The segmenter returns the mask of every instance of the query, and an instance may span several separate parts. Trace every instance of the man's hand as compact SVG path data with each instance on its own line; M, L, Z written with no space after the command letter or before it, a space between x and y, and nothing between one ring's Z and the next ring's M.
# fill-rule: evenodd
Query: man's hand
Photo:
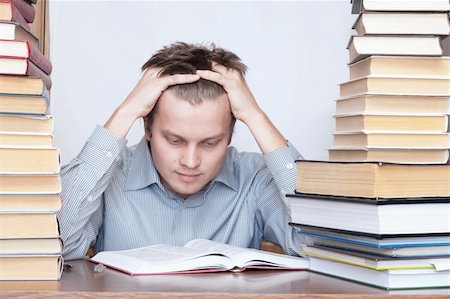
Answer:
M212 71L206 70L197 70L197 73L201 78L215 82L223 86L227 93L233 115L238 119L245 123L252 133L263 154L269 153L288 144L282 135L267 116L258 105L254 97L243 76L235 70L229 69L219 64L213 64Z
M148 69L143 72L142 77L124 101L114 112L104 126L112 132L119 138L124 138L136 119L144 117L150 113L161 95L169 86L179 84L191 83L199 80L200 76L196 74L179 74L168 76L159 77L159 69Z
M198 70L197 73L201 78L218 83L223 86L228 95L232 112L235 118L240 120L248 125L252 118L264 113L259 107L243 76L237 70L228 69L222 65L218 64L213 64L212 71L206 70Z

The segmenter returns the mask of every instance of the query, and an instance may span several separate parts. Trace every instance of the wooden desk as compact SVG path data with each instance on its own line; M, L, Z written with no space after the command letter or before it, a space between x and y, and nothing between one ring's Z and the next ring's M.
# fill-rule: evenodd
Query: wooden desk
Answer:
M24 298L28 297L37 298L93 298L102 297L119 299L120 298L203 298L207 297L222 298L353 298L378 298L399 297L403 299L410 298L449 298L450 289L443 289L396 291L387 292L383 290L306 271L278 271L256 270L239 273L223 272L224 273L140 276L133 277L114 270L108 269L101 273L93 273L94 264L83 260L69 261L73 268L65 271L60 281L17 282L9 281L0 282L0 298Z

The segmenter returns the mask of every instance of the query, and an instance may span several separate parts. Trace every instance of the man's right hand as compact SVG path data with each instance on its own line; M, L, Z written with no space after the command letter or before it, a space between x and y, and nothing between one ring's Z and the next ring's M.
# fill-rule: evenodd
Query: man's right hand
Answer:
M140 80L121 105L117 107L104 126L106 128L116 135L120 139L125 138L128 132L136 119L144 117L150 113L163 92L170 86L180 84L191 83L199 80L200 76L195 74L179 74L167 76L159 76L159 69L152 68L144 71Z

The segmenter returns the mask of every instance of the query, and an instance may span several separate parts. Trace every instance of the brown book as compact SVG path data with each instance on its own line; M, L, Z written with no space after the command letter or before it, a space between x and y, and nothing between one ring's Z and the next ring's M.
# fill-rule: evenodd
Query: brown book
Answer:
M379 12L377 13L361 13L358 17L352 28L355 29L358 35L373 34L392 34L397 35L406 34L415 35L419 34L432 35L450 35L450 28L448 16L446 13L425 13L421 12L411 13L405 13L389 12L385 13Z
M428 77L441 77L450 78L450 57L430 57L408 56L371 56L349 65L350 80L354 80L372 76L387 77L391 76L400 77Z
M0 255L0 280L59 280L61 276L63 268L63 260L61 255Z
M347 48L349 52L349 63L353 63L372 55L400 55L423 56L439 56L443 54L439 36L428 36L422 35L414 36L374 35L365 35L363 36L351 36Z
M12 76L10 75L0 75L0 93L7 94L35 95L43 95L46 89L43 79L39 77Z
M336 114L390 114L394 113L401 114L424 114L428 113L445 114L450 110L450 97L428 96L415 96L393 95L376 95L364 94L355 97L341 98L336 100Z
M28 254L26 255L39 254L61 254L62 250L62 241L58 238L28 238L26 239L0 239L0 255L21 255Z
M413 95L436 96L450 96L450 78L435 77L433 78L429 77L423 78L401 77L367 77L365 78L353 80L340 84L340 97L344 98L364 94L377 94L400 95Z
M49 105L48 97L48 93L44 93L43 95L20 95L0 94L0 113L11 113L40 114L46 114L48 110L48 103Z
M409 148L450 148L450 135L447 133L419 133L404 131L406 132L396 132L392 133L380 132L373 132L358 131L354 132L334 132L334 146L347 147L386 147Z
M329 154L329 161L350 162L383 162L394 163L417 164L440 164L447 163L449 156L448 148L408 148L370 147L351 147L333 146L328 150Z
M52 135L46 134L34 134L20 133L0 132L0 147L21 147L25 148L34 147L52 147L53 139Z
M433 165L412 165L396 164L374 163L346 163L340 162L318 161L299 160L296 164L297 168L297 178L296 191L303 193L312 194L356 197L373 198L441 197L450 197L450 165L442 165L437 164Z
M336 127L336 132L347 131L406 131L427 132L442 133L447 131L448 122L446 114L438 115L387 115L367 114L361 115L357 114L353 115L349 114L349 115L335 115Z
M47 74L29 59L13 58L4 58L0 57L0 74L9 75L29 76L34 77L38 77L42 79L45 85L46 89L50 90L52 86L52 81L50 75Z
M56 175L0 175L0 194L55 194L61 192L61 187L60 176L55 174Z
M0 114L0 132L11 132L18 133L16 132L26 133L33 134L31 133L42 134L46 134L50 135L52 133L53 129L54 122L52 116L13 115L4 114Z
M61 209L61 199L59 194L0 194L0 213L10 212L55 212Z
M442 11L446 11L450 10L450 6L448 0L425 0L421 1L415 0L352 0L352 14L357 14L361 12L368 11L431 11L435 12Z
M26 40L32 45L37 48L39 48L39 41L37 37L33 35L30 31L21 26L20 24L12 22L0 21L0 39L3 40Z
M0 239L17 238L55 238L59 237L58 225L56 215L55 213L0 213Z
M0 149L0 173L5 174L50 174L59 173L60 166L59 161L59 153L57 148L12 148L4 147Z

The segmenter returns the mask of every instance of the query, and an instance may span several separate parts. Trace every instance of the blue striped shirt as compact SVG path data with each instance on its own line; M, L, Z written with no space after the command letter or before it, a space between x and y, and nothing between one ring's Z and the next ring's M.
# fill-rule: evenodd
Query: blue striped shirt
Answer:
M290 211L285 194L292 193L295 187L296 172L295 161L302 157L290 144L264 156L257 153L238 152L234 147L229 147L222 168L213 180L199 192L185 199L165 189L154 166L147 141L143 138L141 142L132 147L126 147L127 139L119 139L105 128L98 126L76 158L61 169L63 206L58 215L64 247L63 255L67 259L83 258L89 247L95 245L96 251L107 250L121 250L157 244L169 244L182 246L188 241L195 238L204 238L243 247L260 248L261 238L277 244L288 253L294 255L298 254L298 242L294 236L294 230L287 224L290 220Z

